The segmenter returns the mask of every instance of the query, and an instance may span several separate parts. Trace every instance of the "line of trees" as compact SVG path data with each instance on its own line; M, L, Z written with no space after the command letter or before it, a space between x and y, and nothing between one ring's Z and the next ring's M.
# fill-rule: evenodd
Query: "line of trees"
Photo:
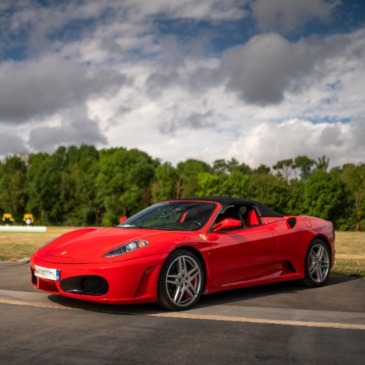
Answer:
M119 217L125 215L129 216L152 203L166 199L183 197L220 195L255 199L278 211L290 215L312 215L333 221L338 230L365 230L365 164L347 164L329 170L329 159L324 156L314 160L304 156L279 161L271 167L263 165L255 169L234 159L228 161L220 159L211 164L195 159L188 159L174 166L168 162L162 162L137 149L114 148L99 150L92 146L84 145L78 147L59 147L53 154L41 153L26 155L10 155L0 162L0 214L12 213L16 221L20 222L25 212L33 213L38 224L83 226L84 225L112 225L117 223Z

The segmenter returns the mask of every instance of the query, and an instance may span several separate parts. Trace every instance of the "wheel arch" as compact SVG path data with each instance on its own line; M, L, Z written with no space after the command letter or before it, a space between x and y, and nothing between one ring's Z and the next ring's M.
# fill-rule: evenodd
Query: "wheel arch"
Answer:
M175 252L181 250L185 250L190 252L194 254L198 258L202 265L204 272L204 283L203 287L206 288L207 278L209 274L209 270L208 272L206 261L203 255L199 250L194 247L187 245L183 245L181 246L175 247L174 250L172 250L166 258L168 257Z
M332 246L327 237L323 235L315 235L317 236L313 237L309 244L310 245L313 241L318 240L319 240L326 244L327 247L329 251L330 259L330 264L331 262L330 268L331 266L331 269L334 264L334 260Z
M332 255L330 242L322 235L315 235L310 242L305 256L304 267L304 274L303 284L308 287L319 287L325 284L329 277L332 266ZM322 250L318 256L319 249L318 246L325 247L327 252L324 254Z
M206 265L202 254L195 248L188 245L180 245L182 246L175 247L167 256L160 270L157 288L157 304L162 307L169 310L184 310L195 304L203 293L206 286ZM184 265L192 265L192 271L186 266L186 271L179 265L181 269L172 273L176 280L166 281L169 271L182 256L189 257L190 263L184 263ZM167 282L172 287L173 293L169 290ZM198 286L192 284L193 280ZM199 267L199 271L194 271ZM178 298L174 295L178 293ZM190 286L190 290L186 288Z

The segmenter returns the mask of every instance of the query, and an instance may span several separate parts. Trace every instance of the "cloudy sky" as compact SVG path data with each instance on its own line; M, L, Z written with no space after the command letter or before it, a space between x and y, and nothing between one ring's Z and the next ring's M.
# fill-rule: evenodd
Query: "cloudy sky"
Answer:
M253 167L304 154L315 159L323 155L329 157L332 165L365 161L365 1L360 0L128 0L0 0L0 156L41 151L52 152L59 146L90 144L100 149L118 146L143 150L153 157L175 164L188 158L200 159L210 163L217 159L235 158Z

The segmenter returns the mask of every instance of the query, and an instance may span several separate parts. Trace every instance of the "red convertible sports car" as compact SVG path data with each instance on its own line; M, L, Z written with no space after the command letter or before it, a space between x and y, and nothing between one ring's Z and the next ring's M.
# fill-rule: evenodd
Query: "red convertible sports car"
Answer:
M125 304L156 302L162 307L172 310L184 310L195 304L201 295L237 288L284 281L301 279L309 286L322 286L327 280L334 261L334 230L331 222L308 216L284 216L255 201L223 197L208 197L172 200L158 203L145 209L114 227L108 228L85 228L74 230L59 237L37 250L30 260L32 284L38 289L72 298L104 303Z

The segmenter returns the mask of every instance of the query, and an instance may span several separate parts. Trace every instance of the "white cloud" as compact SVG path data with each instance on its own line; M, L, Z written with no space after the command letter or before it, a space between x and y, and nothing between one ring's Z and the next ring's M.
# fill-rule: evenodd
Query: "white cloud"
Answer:
M63 112L54 125L45 125L36 127L30 130L28 144L32 149L36 151L40 150L49 152L53 152L60 145L68 146L86 144L102 146L107 144L107 139L100 131L98 123L94 120L89 119L81 107L77 109L71 109Z
M321 21L329 21L331 17L331 13L332 7L336 5L336 3L323 0L307 0L303 1L283 0L257 0L252 3L252 8L253 14L257 21L257 25L260 31L281 31L285 32L295 30L303 26L308 21L314 19Z
M14 121L18 123L26 122L35 117L42 117L54 114L67 107L83 104L86 100L94 95L101 95L106 94L122 86L127 80L123 75L113 69L101 70L95 74L89 74L86 69L77 64L64 61L52 56L35 60L15 63L11 62L0 64L0 113L0 121L9 122Z
M365 94L359 93L361 81L365 75L362 51L362 38L357 34L329 38L324 40L309 38L293 45L277 35L269 34L256 37L252 42L258 41L260 47L252 47L250 43L240 48L237 55L228 50L233 66L229 67L220 66L219 60L196 63L191 63L186 59L183 66L172 71L152 68L148 65L133 72L133 76L140 72L139 87L126 94L120 100L122 105L133 105L132 110L122 118L118 127L110 128L110 143L117 144L119 140L122 145L141 148L165 160L175 162L193 156L211 162L219 158L236 158L253 166L263 163L270 165L278 160L304 154L314 158L324 155L329 156L333 165L350 160L359 161L365 154L364 147L356 141L364 128L364 119L356 123L350 119L362 116ZM275 91L280 95L279 102L263 106L257 101L264 100L271 82L280 86ZM266 57L268 45L276 41L283 44L276 57ZM217 74L222 75L222 69L231 77L232 83L226 91ZM260 78L261 69L266 72L261 85L256 84ZM335 122L345 118L349 123ZM251 101L246 95L242 96L244 92L250 93ZM356 87L352 91L350 79ZM243 52L249 54L242 59ZM234 64L240 70L235 72ZM335 121L329 125L327 120ZM251 64L246 62L251 58ZM222 64L226 61L223 56Z
M119 146L141 149L155 157L175 163L190 157L212 162L216 159L233 157L254 167L262 163L270 165L281 159L305 154L313 158L327 154L333 163L365 160L364 104L363 81L365 77L365 29L360 29L352 33L325 37L312 36L293 42L276 32L298 29L310 20L327 21L336 2L320 0L297 1L279 0L262 1L232 0L172 1L160 0L147 2L143 0L92 0L85 2L55 2L53 7L35 7L33 2L16 2L17 10L0 28L4 35L10 29L27 40L26 58L17 62L0 61L0 155L22 151L52 151L59 145L89 143L98 146ZM205 53L210 34L206 32L191 35L188 31L189 25L202 20L218 27L220 23L240 19L245 23L250 5L260 30L265 34L250 34L248 41L222 52ZM178 21L187 27L187 35L175 34L168 26ZM10 46L10 38L0 36L0 45ZM76 23L78 32L69 31Z
M22 138L10 133L0 133L0 157L1 155L5 156L13 154L21 154L27 151L27 147L26 147Z
M349 161L359 162L363 161L365 149L359 143L357 135L359 128L364 131L364 121L356 125L350 124L336 123L332 124L324 123L315 124L304 120L295 119L276 124L267 122L259 124L250 131L250 133L238 140L232 147L232 153L237 159L242 160L252 166L257 166L261 163L271 166L277 161L283 159L292 158L304 154L313 159L325 155L330 158L331 165L340 165Z
M43 115L56 112L61 108L73 102L79 102L82 97L78 89L79 87L84 88L87 80L84 70L76 65L69 64L53 57L40 60L21 63L17 63L11 62L0 65L0 82L2 86L0 90L0 120L7 121L9 120L22 121L29 119L38 114Z
M134 8L136 12L144 16L159 15L163 14L166 18L175 19L187 18L190 19L221 20L232 20L242 18L246 13L241 6L249 1L247 0L203 0L199 1L191 0L181 0L177 2L173 2L164 0L158 0L147 2L144 0L127 0L122 2L123 3L122 7Z
M281 103L288 92L292 94L301 93L311 87L313 82L317 83L338 71L343 72L344 70L352 72L354 68L364 70L362 59L364 55L363 40L345 35L334 36L323 40L316 37L307 38L295 43L291 43L276 33L270 33L253 37L244 45L229 50L223 55L219 71L222 77L227 83L227 89L236 92L245 102L263 105ZM351 63L352 70L345 64ZM356 48L357 54L351 50Z

